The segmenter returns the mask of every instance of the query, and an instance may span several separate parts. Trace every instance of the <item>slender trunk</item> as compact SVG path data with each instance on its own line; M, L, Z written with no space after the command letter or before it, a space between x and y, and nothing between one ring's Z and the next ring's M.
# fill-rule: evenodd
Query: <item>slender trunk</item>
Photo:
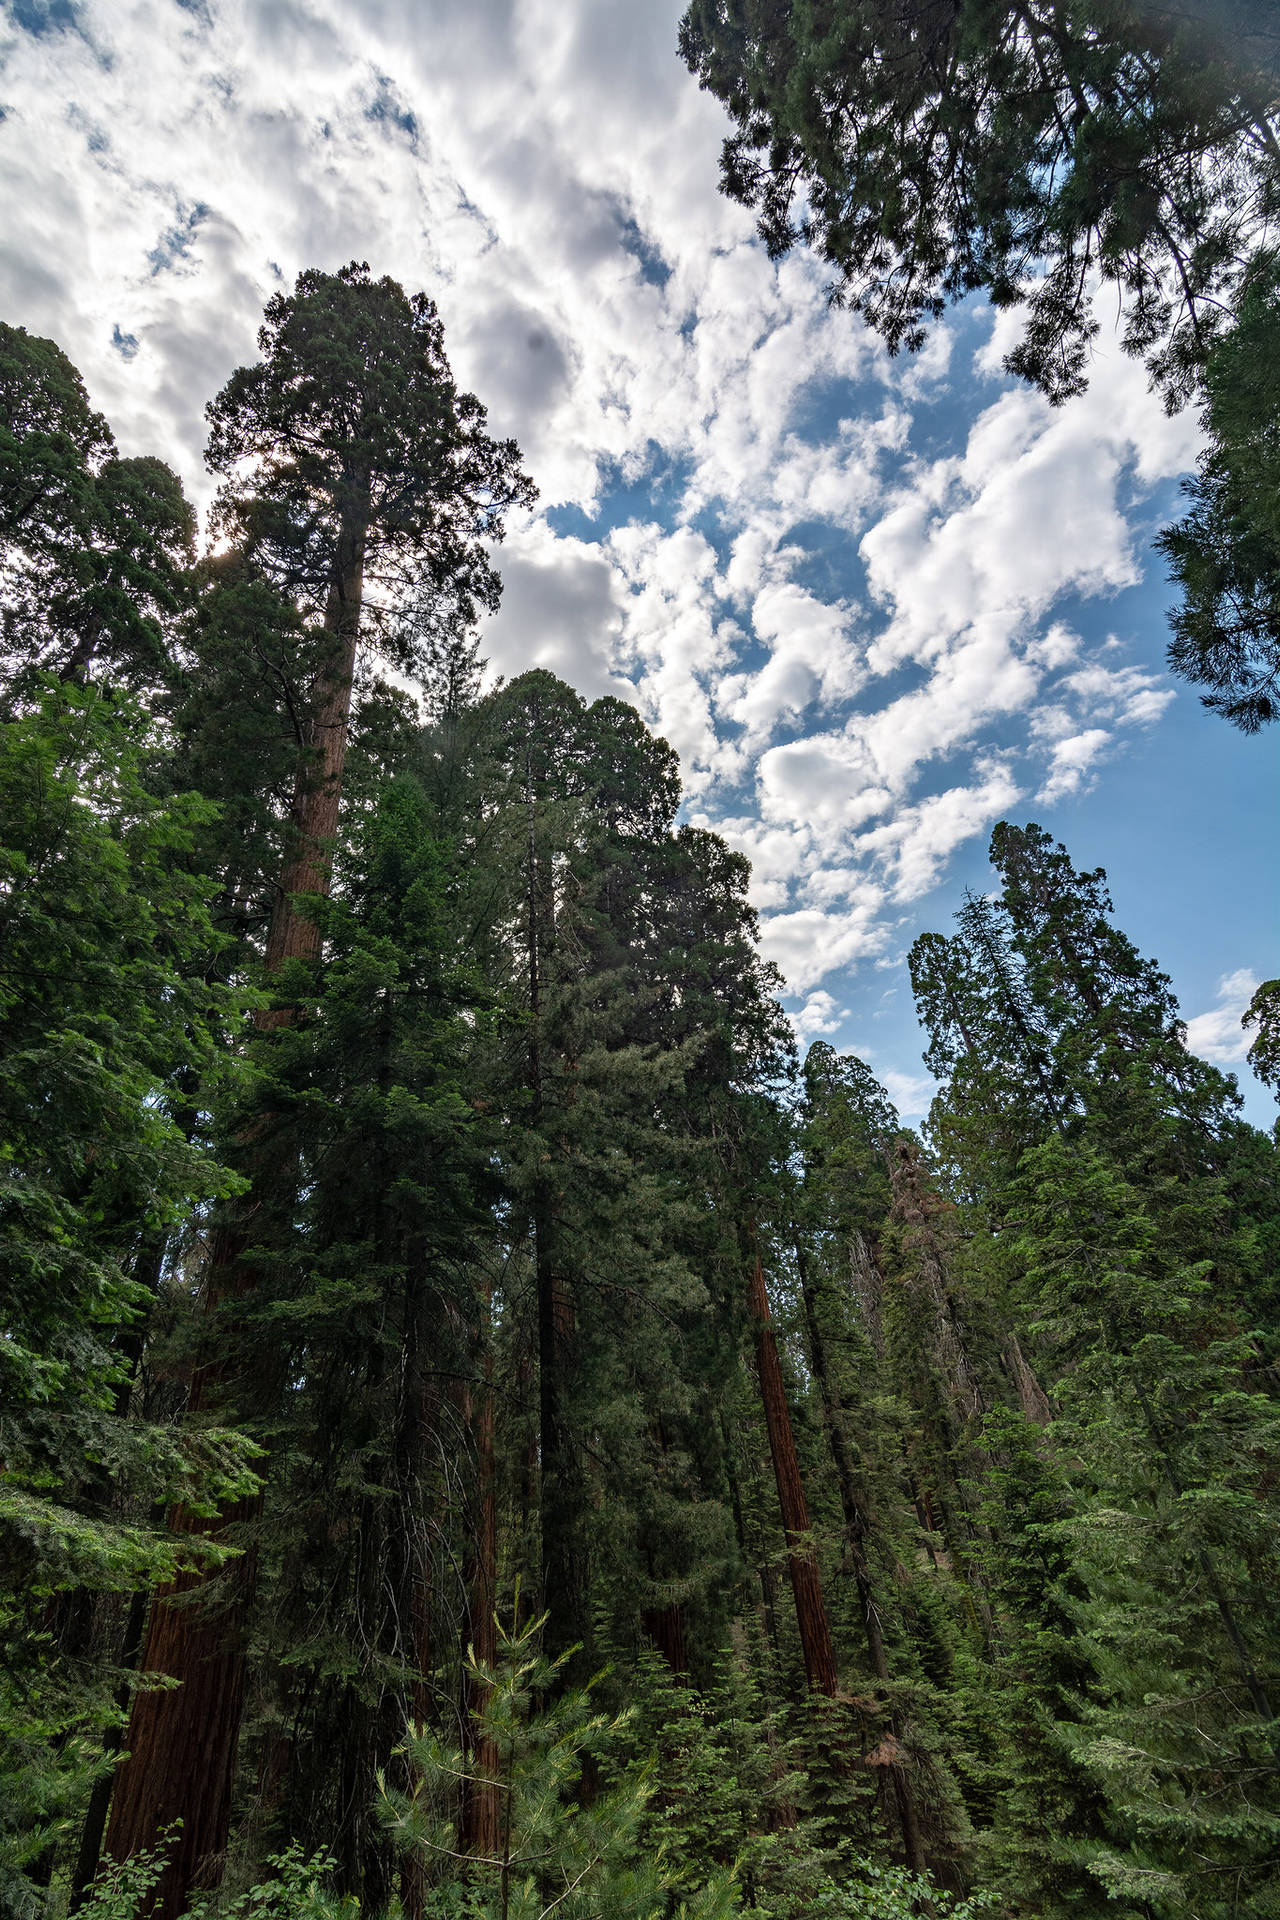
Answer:
M479 1339L482 1375L478 1413L473 1415L469 1387L465 1415L472 1437L476 1476L474 1514L469 1532L466 1574L470 1649L477 1664L491 1670L497 1660L497 1514L495 1461L495 1416L488 1297L482 1299ZM490 1701L491 1687L469 1671L465 1678L464 1727L469 1776L464 1789L460 1837L463 1850L486 1859L496 1858L500 1845L498 1755L493 1735L481 1730L481 1721Z
M808 1685L812 1691L834 1696L837 1689L836 1666L816 1556L809 1538L809 1520L761 1261L757 1252L750 1263L749 1300L755 1328L756 1361L765 1420L784 1530L789 1550L789 1569Z
M756 1562L755 1546L748 1538L746 1518L735 1461L733 1440L725 1414L721 1412L720 1423L726 1479L738 1548L744 1565L751 1566ZM767 1558L762 1558L756 1566L761 1592L760 1615L764 1632L773 1651L777 1655L779 1647L773 1574Z
M68 1912L73 1915L84 1905L98 1870L114 1780L113 1772L105 1772L95 1780L81 1833L77 1856L71 1878ZM139 1589L132 1596L117 1663L126 1675L133 1672L141 1655L149 1598L146 1589ZM103 1736L103 1758L113 1760L122 1745L123 1725L117 1724L108 1728ZM130 1682L125 1678L116 1689L115 1704L122 1714L129 1704Z
M155 1593L143 1662L143 1670L181 1683L136 1695L126 1741L129 1756L118 1771L107 1831L106 1848L118 1861L156 1845L165 1829L181 1823L170 1839L170 1862L145 1911L156 1920L177 1920L195 1887L218 1883L230 1830L231 1796L245 1690L244 1630L256 1586L256 1555L251 1548L220 1576L223 1592L213 1604L198 1599L210 1576L190 1571ZM295 893L328 893L330 846L338 818L363 586L364 523L352 519L341 531L324 626L333 638L333 653L321 686L307 762L299 768L293 805L292 840L269 925L265 963L270 974L292 958L315 959L320 951L320 929L295 905ZM208 1310L253 1290L258 1277L242 1258L250 1240L250 1221L281 1176L278 1150L265 1143L260 1123L251 1191L238 1215L216 1234L205 1293ZM255 1523L262 1511L261 1493L210 1520L179 1509L169 1519L174 1530L214 1538ZM231 1384L215 1361L194 1380L189 1410L199 1410ZM290 1024L294 1008L262 1010L254 1018L260 1032Z
M886 1685L891 1679L866 1548L870 1522L865 1496L858 1484L844 1423L844 1410L829 1369L815 1286L805 1251L797 1239L795 1248L809 1340L811 1368L819 1388L825 1434L836 1472L845 1524L848 1561L853 1573L872 1669L878 1681ZM927 1866L910 1777L902 1761L894 1761L891 1770L906 1863L911 1870L923 1874ZM895 1747L901 1747L898 1717L890 1711L889 1724Z

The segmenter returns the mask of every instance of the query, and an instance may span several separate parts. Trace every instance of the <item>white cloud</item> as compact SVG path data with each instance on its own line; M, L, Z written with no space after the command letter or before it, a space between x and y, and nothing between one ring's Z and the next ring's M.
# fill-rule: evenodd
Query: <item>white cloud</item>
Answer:
M1217 1003L1212 1009L1186 1020L1186 1044L1189 1051L1223 1067L1231 1067L1243 1063L1253 1036L1242 1029L1241 1020L1260 983L1259 977L1246 967L1222 976L1219 982Z
M1088 772L1113 737L1104 729L1094 728L1059 740L1053 745L1049 776L1035 797L1041 804L1051 804L1080 791Z
M386 0L212 0L199 12L158 0L82 0L82 32L8 33L0 153L7 220L0 261L2 311L65 345L128 451L159 451L205 496L203 406L236 364L251 358L263 302L309 264L331 269L354 256L437 297L457 378L486 401L495 432L516 435L543 496L498 552L505 603L482 637L496 673L545 665L589 694L624 692L679 751L695 815L749 855L765 943L814 1019L838 1018L827 976L892 959L906 908L940 882L956 852L1029 791L1064 800L1174 697L1160 678L1083 638L1077 601L1113 597L1139 577L1129 497L1191 464L1196 424L1165 416L1139 368L1102 340L1088 396L1056 412L1028 389L1010 386L940 447L918 429L934 399L996 369L1021 320L990 314L975 360L969 319L935 328L924 355L893 362L857 319L825 305L823 268L800 250L775 267L753 238L751 217L716 190L723 111L685 72L674 50L681 0L520 0L416 11Z
M819 990L809 994L801 1008L788 1014L798 1039L802 1042L837 1032L849 1009L840 1007L836 999L827 991Z
M890 932L876 917L880 898L873 888L842 912L806 908L762 917L760 942L767 958L774 960L795 992L806 993L834 972L858 960L876 956L884 950Z
M632 683L613 668L624 621L617 575L597 546L574 539L552 537L543 522L516 528L497 553L503 584L503 596L499 612L483 624L482 647L493 671L509 679L536 666L554 672L590 698L604 693L633 698Z
M955 787L911 805L899 807L889 821L858 836L855 845L859 852L875 857L889 877L889 897L896 902L913 901L932 889L948 856L964 841L985 830L1020 797L1020 790L1006 762L991 758L979 766L980 783Z
M879 1077L904 1124L918 1126L927 1118L930 1105L938 1088L938 1082L928 1074L910 1074L888 1067L880 1073Z

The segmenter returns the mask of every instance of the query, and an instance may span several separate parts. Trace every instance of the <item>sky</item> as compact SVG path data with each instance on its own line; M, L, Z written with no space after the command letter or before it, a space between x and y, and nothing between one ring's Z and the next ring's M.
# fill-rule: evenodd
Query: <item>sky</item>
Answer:
M1171 973L1195 1049L1240 1075L1251 1118L1269 1126L1275 1108L1244 1067L1240 1016L1256 982L1276 973L1274 742L1239 736L1165 670L1169 590L1150 538L1178 511L1178 483L1198 450L1194 415L1166 416L1104 321L1087 394L1057 410L1000 370L1019 323L971 301L938 327L919 356L891 359L857 319L827 306L823 268L800 251L770 264L745 213L717 192L724 110L698 88L676 55L676 0L0 0L0 318L56 340L75 361L125 453L159 453L207 503L203 408L236 365L252 360L263 304L302 270L361 259L438 301L455 376L487 405L493 432L517 437L541 498L499 551L505 599L481 639L495 674L547 667L586 694L627 697L681 755L688 815L750 856L764 951L781 967L797 1032L862 1054L912 1120L930 1099L904 958L917 932L946 929L966 890L992 887L984 849L995 821L1035 819L1065 842L1080 867L1106 866L1121 926Z

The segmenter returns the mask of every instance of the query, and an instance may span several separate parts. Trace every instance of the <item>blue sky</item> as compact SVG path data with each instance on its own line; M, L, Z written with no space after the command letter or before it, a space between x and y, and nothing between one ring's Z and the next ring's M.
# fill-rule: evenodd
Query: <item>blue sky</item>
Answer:
M1198 1047L1229 1068L1242 1061L1239 1015L1253 982L1275 972L1274 748L1211 719L1164 669L1166 587L1149 547L1197 450L1194 419L1167 419L1104 325L1088 395L1055 412L999 370L1018 323L971 302L912 360L891 361L854 319L826 308L821 268L799 254L774 267L716 185L722 113L680 66L670 0L427 0L18 0L0 24L0 314L65 346L127 450L160 452L204 500L202 407L235 365L251 358L262 303L301 268L362 258L438 299L456 373L521 444L542 500L503 548L504 605L483 638L495 672L546 665L588 693L629 697L681 753L690 813L752 857L764 945L786 974L798 1030L864 1053L912 1117L929 1098L902 957L918 930L945 927L965 888L989 885L984 845L997 818L1037 819L1064 839L1080 864L1107 866L1122 926L1171 971ZM1252 1087L1249 1111L1266 1124L1271 1103Z

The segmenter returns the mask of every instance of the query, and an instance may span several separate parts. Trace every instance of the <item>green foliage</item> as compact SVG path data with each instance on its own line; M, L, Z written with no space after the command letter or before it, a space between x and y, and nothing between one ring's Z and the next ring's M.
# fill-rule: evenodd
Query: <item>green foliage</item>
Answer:
M1242 5L1229 23L1218 8L1076 0L1070 7L982 0L924 9L889 0L781 5L775 0L693 0L681 25L680 47L687 63L727 106L736 128L723 147L722 184L727 194L758 211L761 234L775 257L803 238L835 270L834 298L864 315L894 349L918 346L947 303L982 287L998 308L1026 302L1029 323L1008 364L1059 400L1085 386L1088 349L1098 330L1093 308L1095 276L1114 282L1128 299L1126 349L1146 355L1168 394L1185 399L1188 381L1280 189L1274 122L1275 36Z
M991 854L1005 885L998 903L970 903L954 941L933 938L912 957L937 1065L951 1070L934 1122L966 1204L972 1273L1019 1332L1048 1392L1018 1393L1038 1429L999 1407L988 1412L979 1559L997 1613L992 1682L999 1692L995 1819L981 1844L1000 1890L1065 1915L1110 1899L1137 1913L1269 1914L1276 1894L1271 1870L1277 1809L1270 1762L1280 1650L1264 1596L1275 1583L1277 1413L1266 1370L1266 1331L1250 1331L1264 1297L1276 1198L1270 1145L1238 1119L1235 1084L1187 1053L1169 980L1113 926L1102 872L1080 873L1040 829L999 826Z
M112 1714L104 1672L87 1661L81 1619L95 1594L124 1592L227 1549L174 1534L147 1517L158 1502L185 1499L197 1509L254 1487L253 1448L241 1435L215 1430L180 1432L163 1423L128 1418L131 1386L153 1288L143 1276L149 1250L186 1216L235 1183L174 1113L234 1075L226 1043L239 998L207 982L204 969L215 947L206 886L185 871L185 857L207 809L194 795L161 802L144 785L145 717L131 702L64 687L0 731L0 1266L5 1338L0 1343L0 1636L5 1674L0 1721L0 1861L6 1900L22 1911L35 1899L25 1872L39 1859L95 1762L91 1738Z
M593 1711L587 1689L551 1695L565 1660L552 1661L537 1647L544 1621L501 1630L497 1665L467 1664L485 1703L473 1717L469 1747L455 1750L421 1728L410 1732L404 1750L414 1785L407 1791L384 1788L387 1816L398 1844L416 1857L437 1882L433 1912L477 1920L543 1920L554 1911L569 1920L665 1920L679 1884L661 1851L649 1853L641 1845L641 1820L653 1790L648 1768L629 1769L609 1791L588 1786L591 1772L606 1766L630 1718ZM498 1798L498 1850L488 1855L460 1856L456 1836L456 1806L459 1789L492 1791ZM721 1874L676 1908L680 1920L727 1920L736 1907L731 1879ZM493 1755L489 1766L478 1770L473 1756L479 1751Z
M90 410L80 377L55 344L0 323L0 557L4 562L4 591L0 601L0 640L14 682L9 695L31 695L37 670L56 668L63 679L86 679L94 662L112 679L135 687L164 679L173 620L186 604L195 528L194 514L174 473L155 457L119 458L104 418Z
M207 457L212 472L230 476L218 495L217 524L272 580L319 616L336 579L360 554L369 578L403 599L410 584L419 605L438 605L452 624L466 626L480 609L495 606L500 588L484 543L501 538L504 515L513 506L531 506L536 495L513 442L494 442L485 431L485 411L475 396L455 390L435 304L424 293L409 297L391 278L371 279L367 265L352 263L335 274L305 270L291 295L277 294L268 304L259 338L262 361L237 371L207 410L211 429ZM234 471L247 459L267 464L242 478ZM402 624L383 637L408 639L416 629ZM402 651L398 665L414 664Z
M1280 257L1268 252L1253 261L1234 324L1209 353L1203 381L1207 402L1202 419L1208 441L1195 479L1183 484L1191 506L1186 518L1161 532L1156 541L1184 598L1171 617L1170 665L1185 678L1208 689L1201 701L1247 733L1254 733L1280 713Z
M354 1920L360 1911L357 1901L332 1896L323 1885L334 1864L331 1857L322 1853L308 1857L296 1846L266 1862L275 1872L233 1899L201 1898L186 1908L187 1920ZM124 1862L108 1862L102 1869L78 1911L89 1920L138 1920L146 1913L148 1900L164 1873L166 1853L164 1845L152 1852L136 1854Z
M1280 1097L1280 979L1261 983L1253 996L1242 1022L1246 1028L1257 1027L1257 1033L1249 1048L1248 1059L1256 1075Z
M133 1687L149 1588L194 1574L166 1619L228 1629L222 1680L148 1705L204 1701L223 1766L177 1776L191 1812L169 1880L146 1851L99 1873L86 1910L98 1920L141 1920L158 1896L202 1920L406 1914L413 1920L730 1920L1035 1914L1038 1920L1269 1920L1276 1907L1276 1485L1277 1158L1241 1119L1235 1082L1189 1055L1169 979L1114 926L1106 885L1036 827L996 829L999 890L914 947L911 968L940 1091L926 1145L907 1134L867 1066L818 1042L801 1070L757 943L745 862L713 834L680 825L677 757L618 700L587 701L541 670L482 695L468 615L497 594L485 543L530 490L473 399L454 390L432 304L352 266L271 303L260 366L237 373L211 411L227 550L185 577L183 504L155 463L122 461L56 348L0 332L0 525L19 679L0 740L0 1908L49 1920L90 1880ZM1131 230L1138 272L1150 233L1124 195L1095 221L1060 198L1109 180L1099 120L1072 128L1072 178L1036 174L1029 222L1065 219L1062 259ZM836 1661L831 1695L808 1692L787 1579L797 1534L811 1547ZM428 671L429 725L404 691L372 681L354 643L366 562L383 651ZM1091 3L1058 11L1063 71L1105 91L1114 50ZM817 55L888 16L862 3L827 21L807 2L760 26ZM754 1256L767 1280L781 1386L763 1416ZM1004 12L965 3L937 27L963 55ZM1183 42L1146 78L1153 114L1181 100ZM1259 1070L1274 1066L1275 982L1251 1009ZM1014 122L975 129L976 152L1026 158ZM519 1624L522 1583L536 1590L544 1622ZM60 682L28 671L56 637ZM191 1902L225 1859L227 1892ZM145 1777L171 1785L159 1736ZM250 1517L201 1531L235 1500Z

